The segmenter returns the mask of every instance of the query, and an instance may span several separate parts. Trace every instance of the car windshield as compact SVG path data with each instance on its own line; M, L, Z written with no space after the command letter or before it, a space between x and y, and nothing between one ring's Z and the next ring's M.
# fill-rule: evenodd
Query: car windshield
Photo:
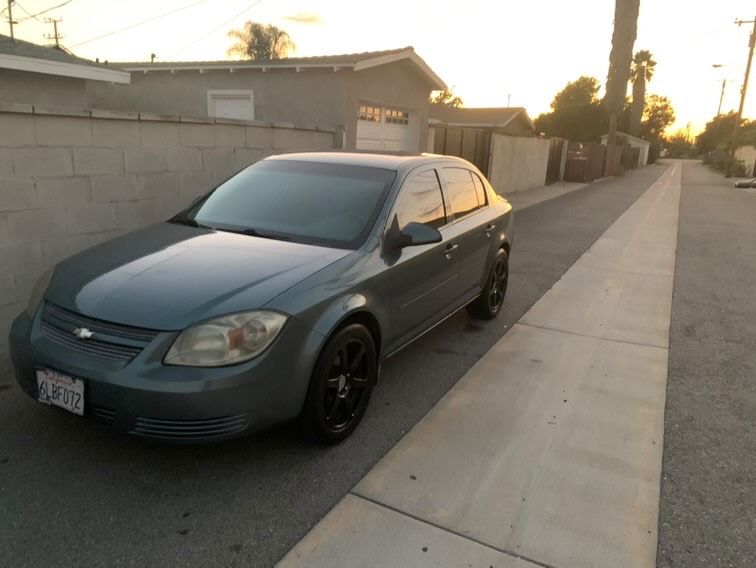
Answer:
M267 160L258 163L240 172L223 183L207 196L173 220L220 230L236 231L259 236L343 248L356 248L363 242L396 175L394 171L377 168L288 160Z

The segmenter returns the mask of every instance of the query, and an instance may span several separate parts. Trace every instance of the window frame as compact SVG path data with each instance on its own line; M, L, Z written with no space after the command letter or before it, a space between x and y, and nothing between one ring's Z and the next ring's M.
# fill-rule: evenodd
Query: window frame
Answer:
M358 103L358 107L357 118L358 122L361 121L374 125L382 125L384 118L384 109L381 105L370 103ZM373 111L377 110L378 112L377 116L379 120L375 120L362 118L363 114L374 116L372 112L369 113L369 109ZM365 107L366 112L361 111Z
M394 127L403 128L410 128L410 112L399 108L383 106L384 124ZM397 116L391 116L392 113L397 113ZM401 121L406 119L406 122Z

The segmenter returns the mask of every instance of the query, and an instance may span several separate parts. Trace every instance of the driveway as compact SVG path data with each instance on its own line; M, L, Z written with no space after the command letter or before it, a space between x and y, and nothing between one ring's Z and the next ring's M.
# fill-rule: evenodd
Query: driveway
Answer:
M91 566L135 566L270 565L279 559L361 479L385 453L403 437L495 342L499 340L636 199L660 177L666 167L652 166L613 180L607 180L533 206L517 213L509 296L501 316L491 323L473 322L462 312L386 363L365 420L352 437L337 447L321 448L302 443L293 427L282 427L248 438L216 446L192 448L167 447L115 436L95 425L39 406L19 393L6 362L0 374L0 565L31 566L62 562Z

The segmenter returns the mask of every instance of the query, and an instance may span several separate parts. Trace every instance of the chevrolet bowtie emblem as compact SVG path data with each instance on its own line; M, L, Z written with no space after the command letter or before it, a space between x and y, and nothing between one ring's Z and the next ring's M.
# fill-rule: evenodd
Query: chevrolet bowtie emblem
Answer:
M93 337L94 333L88 329L86 328L76 328L73 332L74 335L81 339L88 339Z

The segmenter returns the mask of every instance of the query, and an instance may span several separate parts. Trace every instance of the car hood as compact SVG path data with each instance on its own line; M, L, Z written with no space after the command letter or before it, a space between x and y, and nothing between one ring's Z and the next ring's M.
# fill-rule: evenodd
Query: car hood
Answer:
M349 251L196 228L169 223L161 223L126 235L75 255L57 266L44 299L60 306L94 318L140 327L162 330L182 329L195 322L219 315L261 307L293 285L346 255Z

